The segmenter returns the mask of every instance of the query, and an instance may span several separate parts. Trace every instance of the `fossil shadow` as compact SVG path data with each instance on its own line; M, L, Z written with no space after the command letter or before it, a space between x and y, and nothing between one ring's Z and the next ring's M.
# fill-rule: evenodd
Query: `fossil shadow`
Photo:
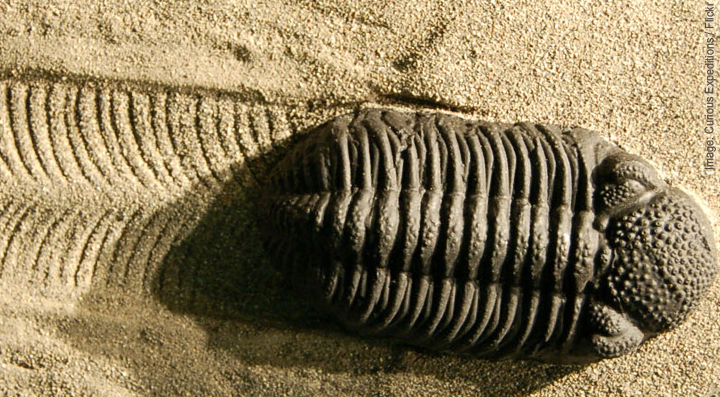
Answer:
M308 368L332 374L373 375L388 375L402 373L431 376L440 381L468 383L482 391L482 395L527 395L583 367L554 365L531 362L496 362L434 353L382 339L360 337L344 330L340 325L294 294L288 281L274 270L261 242L262 219L258 219L256 208L261 196L261 188L231 185L215 196L190 233L170 249L155 276L155 297L171 311L190 316L208 332L208 348L230 353L242 365L269 365L282 368Z

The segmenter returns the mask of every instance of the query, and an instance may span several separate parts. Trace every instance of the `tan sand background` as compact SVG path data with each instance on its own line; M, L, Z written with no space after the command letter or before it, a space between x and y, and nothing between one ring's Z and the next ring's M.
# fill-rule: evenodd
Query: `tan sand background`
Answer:
M566 367L523 362L500 363L429 353L382 341L354 337L291 296L269 268L252 219L253 183L203 190L192 184L155 192L135 190L120 183L96 190L48 181L44 186L19 177L2 179L2 210L24 200L40 208L15 229L1 231L8 247L3 264L14 272L0 280L0 396L230 396L718 396L720 392L720 282L683 326L642 346L636 354L583 367ZM150 90L165 86L185 92L226 93L251 107L274 108L299 130L361 102L406 104L435 103L484 119L509 122L523 120L583 126L597 130L622 147L654 162L669 182L694 191L713 213L720 213L719 176L704 176L702 35L703 2L661 1L564 2L556 1L501 2L340 0L300 1L206 1L40 0L0 2L0 68L5 76L69 76ZM147 221L151 227L136 236L138 248L149 235L166 250L161 259L137 254L118 231L115 255L104 259L110 264L127 259L129 273L138 266L152 278L155 273L194 283L192 305L182 292L140 293L122 283L98 282L89 275L78 288L32 281L34 268L23 268L23 251L43 236L35 230L58 211L83 207L82 223L94 213L111 214L118 223L131 225L153 215L173 226L176 218L184 223L162 240L162 221ZM73 246L62 232L49 232L45 258L35 264L52 274L54 251ZM195 273L183 275L185 265L194 265Z

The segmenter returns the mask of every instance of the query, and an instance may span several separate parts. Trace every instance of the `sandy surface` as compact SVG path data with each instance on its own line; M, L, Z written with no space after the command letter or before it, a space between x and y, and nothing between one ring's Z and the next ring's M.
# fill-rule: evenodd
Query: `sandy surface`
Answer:
M561 2L390 2L371 0L295 1L121 1L55 0L0 3L0 66L4 104L63 101L65 93L77 99L79 111L67 113L82 119L85 107L108 105L138 110L130 120L114 120L118 141L99 145L102 125L65 133L64 141L41 127L37 136L0 134L0 149L8 166L0 168L0 396L227 396L716 396L720 391L720 282L683 326L642 346L637 353L581 368L518 362L494 362L428 353L382 341L356 338L287 293L259 246L253 212L257 181L284 141L324 119L363 102L406 105L434 104L492 121L528 120L593 128L622 147L654 162L669 182L695 192L712 213L720 213L719 177L703 175L701 3L646 0L562 6ZM139 125L156 111L157 100L163 100L174 127L161 136L126 133L127 124ZM227 113L248 121L245 133L229 132ZM34 114L11 120L16 125L35 124Z

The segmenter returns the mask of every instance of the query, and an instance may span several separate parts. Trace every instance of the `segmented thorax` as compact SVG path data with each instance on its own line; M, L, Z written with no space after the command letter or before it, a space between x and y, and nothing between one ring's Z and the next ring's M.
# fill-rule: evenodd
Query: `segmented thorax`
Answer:
M315 130L280 163L274 172L266 206L273 232L268 245L284 273L346 323L363 331L399 338L410 343L486 357L525 356L554 357L572 356L586 329L588 315L603 331L620 322L602 306L588 314L600 274L609 267L613 254L595 217L592 172L603 156L599 153L618 150L584 129L561 131L558 127L529 124L507 125L477 122L442 113L405 113L392 110L369 109L335 119ZM630 343L638 343L636 329L631 324ZM617 353L603 345L605 355Z

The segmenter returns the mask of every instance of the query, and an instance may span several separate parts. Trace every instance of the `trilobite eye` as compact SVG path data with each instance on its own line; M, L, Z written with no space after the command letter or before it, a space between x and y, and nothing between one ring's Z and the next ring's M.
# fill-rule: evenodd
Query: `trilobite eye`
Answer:
M633 203L642 195L650 191L661 189L666 186L651 165L639 157L625 153L618 153L605 159L595 170L593 174L593 183L595 187L595 207L597 211L605 211L610 210Z
M596 194L596 208L600 210L610 209L630 202L634 199L638 197L647 190L645 186L638 182L633 180L629 180L619 184L606 183L598 188Z

